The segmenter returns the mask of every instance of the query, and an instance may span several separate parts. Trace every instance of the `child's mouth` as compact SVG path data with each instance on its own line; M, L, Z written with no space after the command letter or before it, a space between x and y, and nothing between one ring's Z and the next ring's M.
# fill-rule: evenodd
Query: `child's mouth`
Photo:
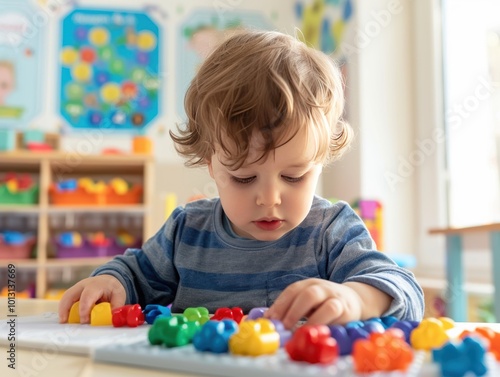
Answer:
M256 226L261 229L264 230L270 231L278 229L281 225L283 221L284 220L273 220L267 221L264 220L260 221L255 221Z

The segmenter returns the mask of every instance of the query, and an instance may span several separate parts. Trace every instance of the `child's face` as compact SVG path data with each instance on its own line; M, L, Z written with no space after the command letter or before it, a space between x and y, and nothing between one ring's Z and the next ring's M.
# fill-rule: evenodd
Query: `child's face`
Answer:
M232 225L233 230L242 237L266 241L276 240L299 225L309 213L322 166L319 162L313 161L316 145L314 138L305 138L305 133L300 132L292 140L268 155L266 160L251 164L245 164L237 170L230 170L221 162L226 162L225 156L219 151L214 154L208 165L210 174L215 181L217 186L222 206ZM252 148L248 160L252 161L259 150ZM253 139L253 144L258 145L257 137Z

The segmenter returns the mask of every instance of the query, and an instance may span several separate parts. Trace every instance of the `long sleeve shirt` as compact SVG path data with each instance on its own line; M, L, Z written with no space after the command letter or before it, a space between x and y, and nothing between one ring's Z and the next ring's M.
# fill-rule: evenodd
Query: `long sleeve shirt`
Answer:
M212 312L221 307L240 306L245 312L255 307L269 307L287 286L297 281L310 278L322 278L336 283L357 282L368 284L386 293L393 298L391 306L384 315L391 315L403 320L421 320L424 312L423 292L410 271L400 267L385 254L377 250L364 223L346 202L332 203L316 196L309 213L300 225L274 242L242 238L233 232L218 198L195 201L184 206L176 208L160 230L139 249L130 249L94 271L92 275L108 274L117 278L127 290L127 303L172 305L172 311L179 312L188 307L205 307Z

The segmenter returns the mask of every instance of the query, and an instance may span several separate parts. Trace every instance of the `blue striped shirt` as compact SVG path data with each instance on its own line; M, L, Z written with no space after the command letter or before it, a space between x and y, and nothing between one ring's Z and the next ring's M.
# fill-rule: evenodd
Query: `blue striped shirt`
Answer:
M369 284L393 297L392 305L384 315L392 315L404 320L421 320L424 308L422 291L411 272L398 266L382 252L377 251L367 229L361 219L345 202L332 203L319 197L315 197L309 214L300 225L276 241L262 241L242 238L233 233L218 198L196 201L175 209L161 229L139 249L130 249L94 271L92 275L108 274L116 277L126 289L128 303L172 305L172 311L179 312L188 307L204 306L212 313L219 307L240 306L245 312L255 307L269 307L289 284L308 278L326 279L337 283L358 282Z

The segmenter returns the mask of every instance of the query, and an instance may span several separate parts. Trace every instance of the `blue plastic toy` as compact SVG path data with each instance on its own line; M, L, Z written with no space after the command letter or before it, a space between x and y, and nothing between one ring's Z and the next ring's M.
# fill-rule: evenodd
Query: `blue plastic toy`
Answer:
M440 349L433 350L433 360L440 364L442 377L464 377L468 372L472 372L476 376L482 376L486 374L487 370L485 359L485 354L486 352L484 344L477 338L471 337L465 337L462 342L456 343L448 342Z
M204 324L199 332L194 335L193 344L196 349L200 351L206 351L216 353L228 353L228 343L231 336L238 331L238 324L236 321L229 319L224 319L219 321L209 321Z
M146 322L149 324L153 324L156 318L159 317L168 317L172 316L170 308L165 306L159 305L149 304L144 308L143 312L145 316Z
M25 235L19 232L15 231L5 231L1 234L3 234L3 239L6 244L11 245L22 245L25 243L26 239Z

